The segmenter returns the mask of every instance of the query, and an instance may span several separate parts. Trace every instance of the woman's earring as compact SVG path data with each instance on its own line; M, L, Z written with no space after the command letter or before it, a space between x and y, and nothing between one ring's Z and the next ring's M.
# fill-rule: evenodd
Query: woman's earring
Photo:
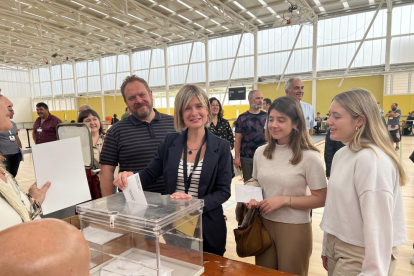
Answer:
M358 129L360 129L357 125L355 129L356 132L360 130Z

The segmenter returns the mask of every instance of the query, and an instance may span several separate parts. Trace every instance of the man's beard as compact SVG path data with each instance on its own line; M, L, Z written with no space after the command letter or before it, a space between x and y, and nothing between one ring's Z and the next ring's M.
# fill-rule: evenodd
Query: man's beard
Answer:
M393 112L394 111L398 108L392 108Z
M131 113L137 118L143 120L141 119L145 119L150 115L153 108L153 106L152 102L147 104L148 103L143 104L135 105L133 109L130 108ZM146 112L138 112L137 110L143 106L147 106L148 107L148 111Z

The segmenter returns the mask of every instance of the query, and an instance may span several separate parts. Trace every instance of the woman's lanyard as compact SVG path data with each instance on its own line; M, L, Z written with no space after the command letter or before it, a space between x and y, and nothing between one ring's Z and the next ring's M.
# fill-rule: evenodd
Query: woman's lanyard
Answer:
M198 165L199 160L203 145L205 144L206 140L206 134L203 139L203 142L201 146L196 155L196 157L194 165L193 170L187 178L187 136L185 137L184 144L183 162L184 178L185 193L188 194L189 189L190 187L192 176L194 171Z

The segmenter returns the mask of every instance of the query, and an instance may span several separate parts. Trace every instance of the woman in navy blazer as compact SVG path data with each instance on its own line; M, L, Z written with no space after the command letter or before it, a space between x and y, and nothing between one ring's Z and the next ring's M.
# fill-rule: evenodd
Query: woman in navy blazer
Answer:
M203 234L203 251L223 256L225 250L227 229L223 215L222 205L230 196L230 187L232 178L230 145L228 141L219 138L210 132L205 126L209 123L210 111L210 105L206 93L196 85L185 85L180 90L175 99L174 122L176 130L182 132L168 134L158 149L154 157L145 170L138 171L143 188L155 183L159 177L163 175L165 186L165 193L176 199L194 196L204 200L202 220ZM114 185L122 189L127 186L127 177L133 174L132 172L121 172L114 181ZM184 172L185 164L187 164L187 178Z

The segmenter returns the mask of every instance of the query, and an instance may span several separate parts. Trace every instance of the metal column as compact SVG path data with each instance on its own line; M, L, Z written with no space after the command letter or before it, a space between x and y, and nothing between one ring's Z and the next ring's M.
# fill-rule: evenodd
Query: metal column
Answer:
M254 35L254 75L253 86L253 90L257 90L258 88L258 32L257 29L253 35Z
M295 40L290 52L290 53L285 66L278 83L277 90L278 90L283 79L288 66L292 55L297 43L298 39L300 36L301 32L303 28L303 25L301 25Z
M168 50L167 44L166 43L164 46L164 60L165 78L165 86L166 96L167 110L167 114L171 115L170 114L170 107L169 90L168 73L167 55Z
M347 76L349 72L350 68L361 48L375 20L385 0L382 0L379 5L370 24L367 29L356 51L348 67L345 72L345 73L340 82L338 86L340 88L344 80Z
M313 25L313 39L312 58L312 105L315 111L316 111L317 90L317 49L318 31L317 33L318 27L318 20L315 20L314 24Z

